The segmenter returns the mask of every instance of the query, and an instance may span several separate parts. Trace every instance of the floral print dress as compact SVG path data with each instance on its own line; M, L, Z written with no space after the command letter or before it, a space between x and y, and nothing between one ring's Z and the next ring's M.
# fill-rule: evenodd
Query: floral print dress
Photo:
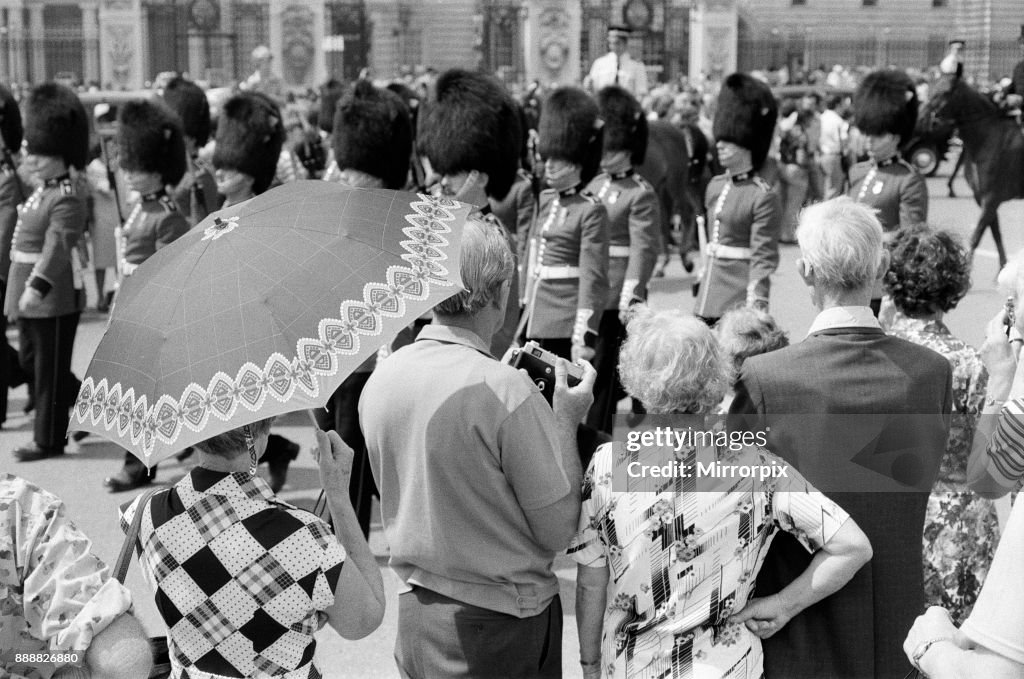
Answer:
M937 351L949 361L953 375L953 412L949 437L937 480L929 499L923 536L923 552L925 595L928 604L947 607L955 623L963 622L970 613L987 574L999 537L997 517L993 503L973 493L966 487L966 472L977 422L984 403L988 373L977 351L952 335L942 321L911 318L897 312L887 333Z
M787 477L762 481L736 478L712 481L670 477L654 492L622 492L624 471L631 464L662 465L668 462L664 448L647 448L629 453L620 441L600 446L591 462L584 480L580 529L567 552L580 566L609 567L614 590L605 611L602 650L602 675L610 678L653 677L677 679L757 679L763 676L761 641L743 625L729 620L746 605L771 542L781 529L795 536L811 553L821 548L849 518L841 508L812 487L795 469L762 448L746 447L737 452L715 446L685 448L668 456L694 470L696 462L722 461L735 465L786 465Z

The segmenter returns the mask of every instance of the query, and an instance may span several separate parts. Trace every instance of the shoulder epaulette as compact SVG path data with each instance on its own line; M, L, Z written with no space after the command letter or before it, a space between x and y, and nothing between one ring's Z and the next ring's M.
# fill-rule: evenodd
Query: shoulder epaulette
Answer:
M159 200L160 205L168 212L177 212L178 208L177 204L170 196L166 195L161 196Z
M640 186L645 189L653 190L653 186L648 180L638 173L634 173L632 176L635 182Z
M772 186L767 180L760 176L756 175L752 177L753 183L764 191L769 192L772 190Z
M524 180L532 182L533 178L531 174L526 170L521 168L517 170L517 180Z
M593 204L601 204L601 201L593 193L588 190L580 191L578 195L585 200Z

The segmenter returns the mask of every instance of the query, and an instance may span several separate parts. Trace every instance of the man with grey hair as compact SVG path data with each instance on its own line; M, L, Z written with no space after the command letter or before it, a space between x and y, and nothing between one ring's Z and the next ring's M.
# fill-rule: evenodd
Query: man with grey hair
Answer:
M873 209L842 196L804 209L797 232L801 256L796 265L819 313L804 341L771 353L747 358L741 370L731 414L754 416L746 425L767 430L769 448L779 453L809 481L850 513L871 540L874 559L837 593L800 613L764 644L765 676L854 678L903 676L910 669L900 644L923 603L923 572L920 548L928 493L937 475L950 426L952 370L944 357L928 349L885 334L869 308L873 287L889 267L881 227ZM772 545L757 581L757 594L777 603L776 618L789 619L785 604L776 594L805 570L812 556L795 540L782 535Z
M461 277L467 290L436 306L434 323L424 328L414 342L380 362L365 386L359 405L360 420L380 494L384 532L391 550L390 565L407 587L400 597L395 657L403 677L560 677L562 611L552 564L555 552L568 547L579 518L582 473L576 446L576 429L591 405L595 371L587 363L581 385L567 388L565 360L558 360L553 409L527 375L495 360L488 350L493 334L503 325L515 260L502 228L493 218L478 216L468 221L462 243Z

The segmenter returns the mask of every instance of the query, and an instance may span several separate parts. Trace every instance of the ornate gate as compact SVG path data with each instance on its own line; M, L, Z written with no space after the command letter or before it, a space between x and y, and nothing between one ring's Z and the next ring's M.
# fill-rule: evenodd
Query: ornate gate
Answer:
M519 3L509 0L485 0L483 4L482 39L482 50L484 71L493 74L507 84L517 82L523 73L522 54L522 26Z
M583 0L581 40L581 76L585 76L596 58L607 52L606 30L610 24L628 25L634 31L629 45L631 56L643 60L648 70L650 83L667 82L687 73L689 61L689 2L681 0Z
M348 81L358 78L359 74L368 64L368 55L370 44L369 24L367 20L364 2L360 0L328 0L325 4L325 31L328 37L328 44L342 49L332 49L326 52L328 76Z

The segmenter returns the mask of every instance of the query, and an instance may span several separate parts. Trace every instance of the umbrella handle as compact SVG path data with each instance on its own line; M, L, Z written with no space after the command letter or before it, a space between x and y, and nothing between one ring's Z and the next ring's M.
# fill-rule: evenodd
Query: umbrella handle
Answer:
M320 431L320 423L316 421L316 416L313 412L312 408L307 408L306 413L309 417L309 423L313 425L313 431Z

